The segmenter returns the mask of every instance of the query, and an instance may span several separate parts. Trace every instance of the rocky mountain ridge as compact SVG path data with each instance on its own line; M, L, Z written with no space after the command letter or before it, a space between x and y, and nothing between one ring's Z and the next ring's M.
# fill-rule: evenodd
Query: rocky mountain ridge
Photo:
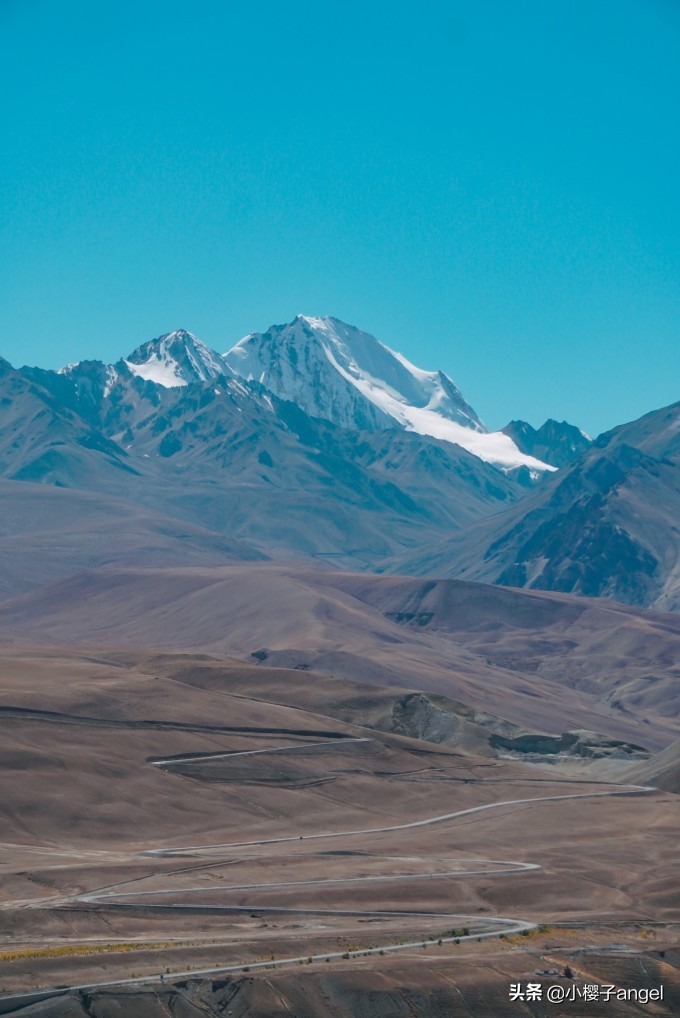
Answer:
M248 557L320 556L362 568L373 568L386 557L424 545L522 495L524 489L511 478L457 446L400 430L349 431L310 415L257 384L222 375L184 385L163 386L121 367L113 381L105 365L88 361L63 373L29 369L15 370L5 361L0 370L0 474L7 482L46 485L74 491L70 509L90 528L93 513L74 493L87 492L141 506L152 518L145 529L166 530L166 564L187 560L180 528L167 528L168 516L201 529L202 560L206 560L208 532L213 535L216 561L224 561L224 547L247 547ZM59 526L46 502L29 498L28 490L21 505L32 504L45 518L37 522L37 532L55 537ZM96 555L91 540L83 540L83 550L71 545L73 567L107 559ZM6 574L19 578L21 571L14 558L20 551L13 540L4 549ZM128 547L145 558L133 533ZM66 497L58 503L71 528ZM118 547L114 559L124 558L125 548ZM48 547L45 562L55 561Z
M539 429L515 420L501 433L490 434L454 384L440 372L423 372L370 336L336 320L299 317L292 323L246 337L223 357L182 329L142 345L112 366L87 360L58 372L0 364L0 475L9 481L56 486L123 500L154 516L144 527L147 533L167 531L166 564L188 560L179 529L167 525L168 517L200 529L200 561L204 561L212 540L218 562L235 557L320 556L344 567L452 577L506 585L614 598L635 605L680 609L680 404L656 411L591 441L579 428L549 420ZM450 439L461 433L469 442L496 442L498 434L526 462L489 461ZM11 541L5 548L8 577L20 576ZM552 465L550 472L529 468L537 454ZM73 498L74 511L92 519L92 508ZM89 553L76 567L99 560L89 541ZM448 438L432 435L441 427Z
M600 436L570 464L513 507L495 517L491 526L482 520L450 538L424 555L400 560L392 564L394 570L455 577L519 587L561 591L589 596L608 597L631 604L670 610L680 610L680 402Z
M512 421L502 429L503 433L509 436L523 453L532 455L557 468L564 466L572 461L592 444L592 439L583 431L565 421L559 422L549 418L540 428L535 429L525 421Z
M441 371L423 371L367 333L332 318L315 318L298 315L291 323L272 327L265 333L252 333L222 356L182 328L144 344L112 366L87 362L69 365L60 371L82 388L95 386L102 400L111 396L118 382L137 376L162 388L176 388L225 376L258 383L283 400L291 401L310 416L324 419L348 430L404 430L456 444L507 473L521 473L524 483L531 483L554 467L519 449L510 434L489 431L452 380Z

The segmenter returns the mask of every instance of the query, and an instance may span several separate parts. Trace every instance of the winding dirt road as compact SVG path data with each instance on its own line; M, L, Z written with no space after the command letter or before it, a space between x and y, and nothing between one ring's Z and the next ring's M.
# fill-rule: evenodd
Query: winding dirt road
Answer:
M5 903L5 907L53 907L57 904L79 903L111 909L153 908L202 911L249 912L301 915L338 915L371 918L406 917L436 921L439 928L463 925L473 931L463 935L442 937L441 942L486 939L533 930L536 923L500 916L484 917L432 912L304 908L293 908L257 903L246 905L205 905L197 902L158 904L142 900L154 896L200 894L210 891L231 892L279 890L286 888L312 888L396 881L416 881L444 877L454 879L482 875L516 874L540 870L540 865L520 861L479 859L472 868L417 874L386 874L358 877L243 884L215 887L179 887L148 891L111 890L124 887L129 881L77 895ZM626 795L644 795L657 790L649 786L626 785L598 791L502 800L404 823L352 830L324 831L299 837L292 836L194 846L172 846L148 850L139 854L146 857L199 856L211 858L222 855L230 849L324 839L352 838L454 822L460 818L503 808L546 802ZM233 973L298 964L311 956L305 955L263 962L243 963L197 970L171 972L164 976L167 981ZM145 976L132 979L87 984L56 990L46 989L0 996L2 1008L14 1001L27 1001L71 990L89 990L107 987L143 985L154 981ZM325 741L320 743L184 757L149 761L157 767L237 756L304 750L329 743ZM368 949L311 955L312 962L412 949L432 944L431 940L418 940L406 943L381 945ZM345 740L362 742L370 739Z

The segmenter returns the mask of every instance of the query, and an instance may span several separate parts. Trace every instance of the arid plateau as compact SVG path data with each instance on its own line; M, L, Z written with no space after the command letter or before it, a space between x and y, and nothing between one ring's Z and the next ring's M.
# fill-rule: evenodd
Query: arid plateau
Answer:
M58 596L24 598L21 628L4 608L2 663L2 836L0 872L1 1013L23 1015L358 1015L568 1015L575 1006L508 999L514 984L664 987L663 1002L590 1005L592 1014L676 1014L680 1006L680 891L677 880L678 750L672 748L672 696L678 635L676 617L576 598L444 581L435 586L414 580L251 564L213 569L96 572L64 585ZM613 708L609 678L627 640ZM489 656L489 613L496 619L494 661ZM579 683L564 682L567 667Z

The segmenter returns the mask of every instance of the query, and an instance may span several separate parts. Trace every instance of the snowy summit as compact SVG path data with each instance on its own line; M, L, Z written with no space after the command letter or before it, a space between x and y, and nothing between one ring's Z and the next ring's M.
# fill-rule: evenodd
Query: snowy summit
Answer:
M232 377L233 373L221 356L192 334L184 330L176 330L144 344L135 350L124 362L133 374L167 388L180 387L196 382L204 382L216 377L227 375Z
M512 439L502 432L489 432L451 379L444 372L422 370L372 336L331 317L310 317L298 315L292 323L271 327L267 332L248 335L223 356L235 373L248 380L256 380L280 397L295 403L311 415L328 419L345 428L399 428L457 444L483 460L507 471L525 466L534 474L554 469L535 457L522 453Z

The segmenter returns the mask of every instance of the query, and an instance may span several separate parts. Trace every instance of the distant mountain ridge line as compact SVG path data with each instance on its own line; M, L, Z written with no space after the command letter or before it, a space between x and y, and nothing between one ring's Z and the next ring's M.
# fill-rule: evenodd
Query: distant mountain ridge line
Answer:
M46 579L65 577L65 570L116 563L171 564L209 559L212 550L215 562L246 558L334 555L336 564L370 569L382 559L444 535L520 496L524 489L513 479L457 446L398 429L350 431L313 416L254 382L223 376L182 386L162 387L122 367L114 382L105 364L88 360L61 373L34 368L15 370L6 362L0 363L0 471L19 515L0 519L0 554L4 554L7 592L30 589L42 573ZM37 496L37 486L70 490L70 497L57 500ZM99 503L76 498L77 489L98 494ZM110 542L99 528L104 519L114 522ZM24 534L23 565L17 560L17 536ZM182 537L182 527L168 518L199 528ZM81 525L72 525L66 503ZM17 482L29 482L25 490L11 487ZM58 529L68 525L68 538Z
M79 362L60 369L60 373L77 377L85 364L99 365L104 396L108 396L118 377L130 374L166 388L183 387L194 382L227 377L259 382L279 397L293 402L312 416L323 417L344 428L401 428L457 444L485 461L505 471L528 470L530 481L555 468L551 462L542 460L519 447L508 432L489 432L453 381L444 372L422 370L372 336L331 317L323 318L299 315L289 324L270 327L266 333L250 333L224 354L217 353L188 331L181 328L142 345L112 366L97 362Z
M27 492L13 503L27 507L32 559L27 582L12 555L22 524L6 529L4 587L18 592L32 586L36 576L60 577L70 561L79 567L131 561L133 553L149 564L238 559L331 556L339 567L428 575L618 599L633 605L680 609L680 404L654 411L591 441L578 427L549 420L538 429L514 420L501 432L489 434L453 382L440 372L421 370L374 338L336 320L298 317L291 323L245 337L223 356L181 329L142 345L114 365L85 360L56 372L33 368L16 369L0 358L0 476L6 480L86 491L125 503L112 546L98 543L95 520L116 519L113 507L70 498L77 519L88 520L82 550L76 549L76 527L61 546L47 502ZM553 462L551 471L532 469L537 455Z

